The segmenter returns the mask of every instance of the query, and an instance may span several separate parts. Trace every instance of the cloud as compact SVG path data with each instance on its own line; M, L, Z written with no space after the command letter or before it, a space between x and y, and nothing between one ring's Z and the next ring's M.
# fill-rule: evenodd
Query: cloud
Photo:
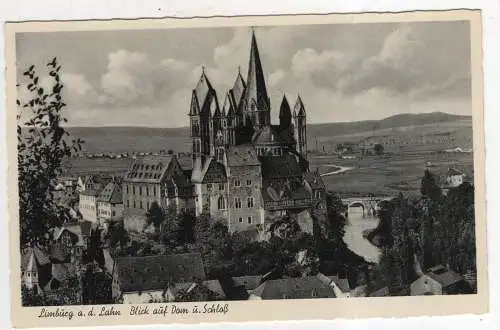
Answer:
M286 76L285 72L282 70L278 70L274 72L269 76L269 87L273 87L280 83Z

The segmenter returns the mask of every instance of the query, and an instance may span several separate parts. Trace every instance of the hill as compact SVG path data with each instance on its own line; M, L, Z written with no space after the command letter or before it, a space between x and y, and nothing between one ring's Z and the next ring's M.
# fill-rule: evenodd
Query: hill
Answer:
M438 112L426 114L404 114L392 116L381 120L376 120L353 122L318 124L308 124L309 149L314 149L316 139L325 144L347 141L359 142L369 137L380 136L398 136L402 134L411 136L443 134L459 134L470 138L472 134L472 120L470 116L458 116ZM85 151L92 153L99 152L156 152L162 150L172 149L178 152L185 152L190 150L189 127L175 128L120 127L69 127L68 131L74 136L81 138L86 142L84 146Z

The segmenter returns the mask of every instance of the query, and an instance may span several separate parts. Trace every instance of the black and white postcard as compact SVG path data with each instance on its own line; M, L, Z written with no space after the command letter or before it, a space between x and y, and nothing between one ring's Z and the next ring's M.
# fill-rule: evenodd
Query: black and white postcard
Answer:
M439 12L167 19L7 23L6 29L9 166L11 284L15 327L286 320L433 315L487 312L487 302L483 108L480 11L443 11Z

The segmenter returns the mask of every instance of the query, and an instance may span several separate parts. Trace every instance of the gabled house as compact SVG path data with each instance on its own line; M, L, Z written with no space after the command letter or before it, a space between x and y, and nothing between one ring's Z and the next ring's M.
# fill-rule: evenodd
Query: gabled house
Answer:
M286 278L266 281L255 289L250 291L250 295L249 300L264 300L287 299L305 299L328 298L335 298L336 296L334 289L328 284L324 282L317 276L307 276L309 277Z
M111 221L117 221L122 219L124 207L123 206L122 183L118 178L115 178L107 184L100 193L97 199L97 219L100 224L106 224Z
M48 253L39 248L35 247L33 248L29 248L21 255L21 280L23 285L28 289L33 290L37 293L42 291L42 290L50 280L51 276L51 262Z
M461 276L441 264L430 269L411 284L410 290L411 296L432 295L442 295L465 294L470 294L474 292L470 284Z
M200 253L185 253L187 254L164 255L160 255L140 257L128 257L116 258L116 271L114 275L118 277L118 283L123 303L147 303L151 301L161 301L169 298L168 290L176 285L180 285L180 283L191 283L204 280L205 278L204 266L201 257Z

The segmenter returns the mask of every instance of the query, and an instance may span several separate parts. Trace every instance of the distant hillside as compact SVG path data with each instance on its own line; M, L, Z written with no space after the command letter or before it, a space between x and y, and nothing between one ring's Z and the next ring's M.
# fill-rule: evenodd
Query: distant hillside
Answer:
M421 114L399 114L380 120L374 120L353 122L333 123L310 125L308 127L308 133L318 136L332 136L347 135L359 133L400 127L416 126L445 123L450 122L467 121L473 118L470 116L460 116L448 114L440 112L433 112L435 113Z
M333 142L349 137L354 140L382 134L392 134L396 131L400 131L404 128L412 135L434 131L438 134L445 134L459 130L465 130L463 134L468 135L472 128L471 116L458 116L437 112L428 114L405 114L397 115L380 120L338 123L316 124L309 124L307 133L310 148L314 147L314 140L317 138L325 142L329 140ZM86 141L84 148L87 152L127 152L156 151L172 149L178 152L190 151L189 127L177 128L118 127L71 127L67 129L71 134Z

